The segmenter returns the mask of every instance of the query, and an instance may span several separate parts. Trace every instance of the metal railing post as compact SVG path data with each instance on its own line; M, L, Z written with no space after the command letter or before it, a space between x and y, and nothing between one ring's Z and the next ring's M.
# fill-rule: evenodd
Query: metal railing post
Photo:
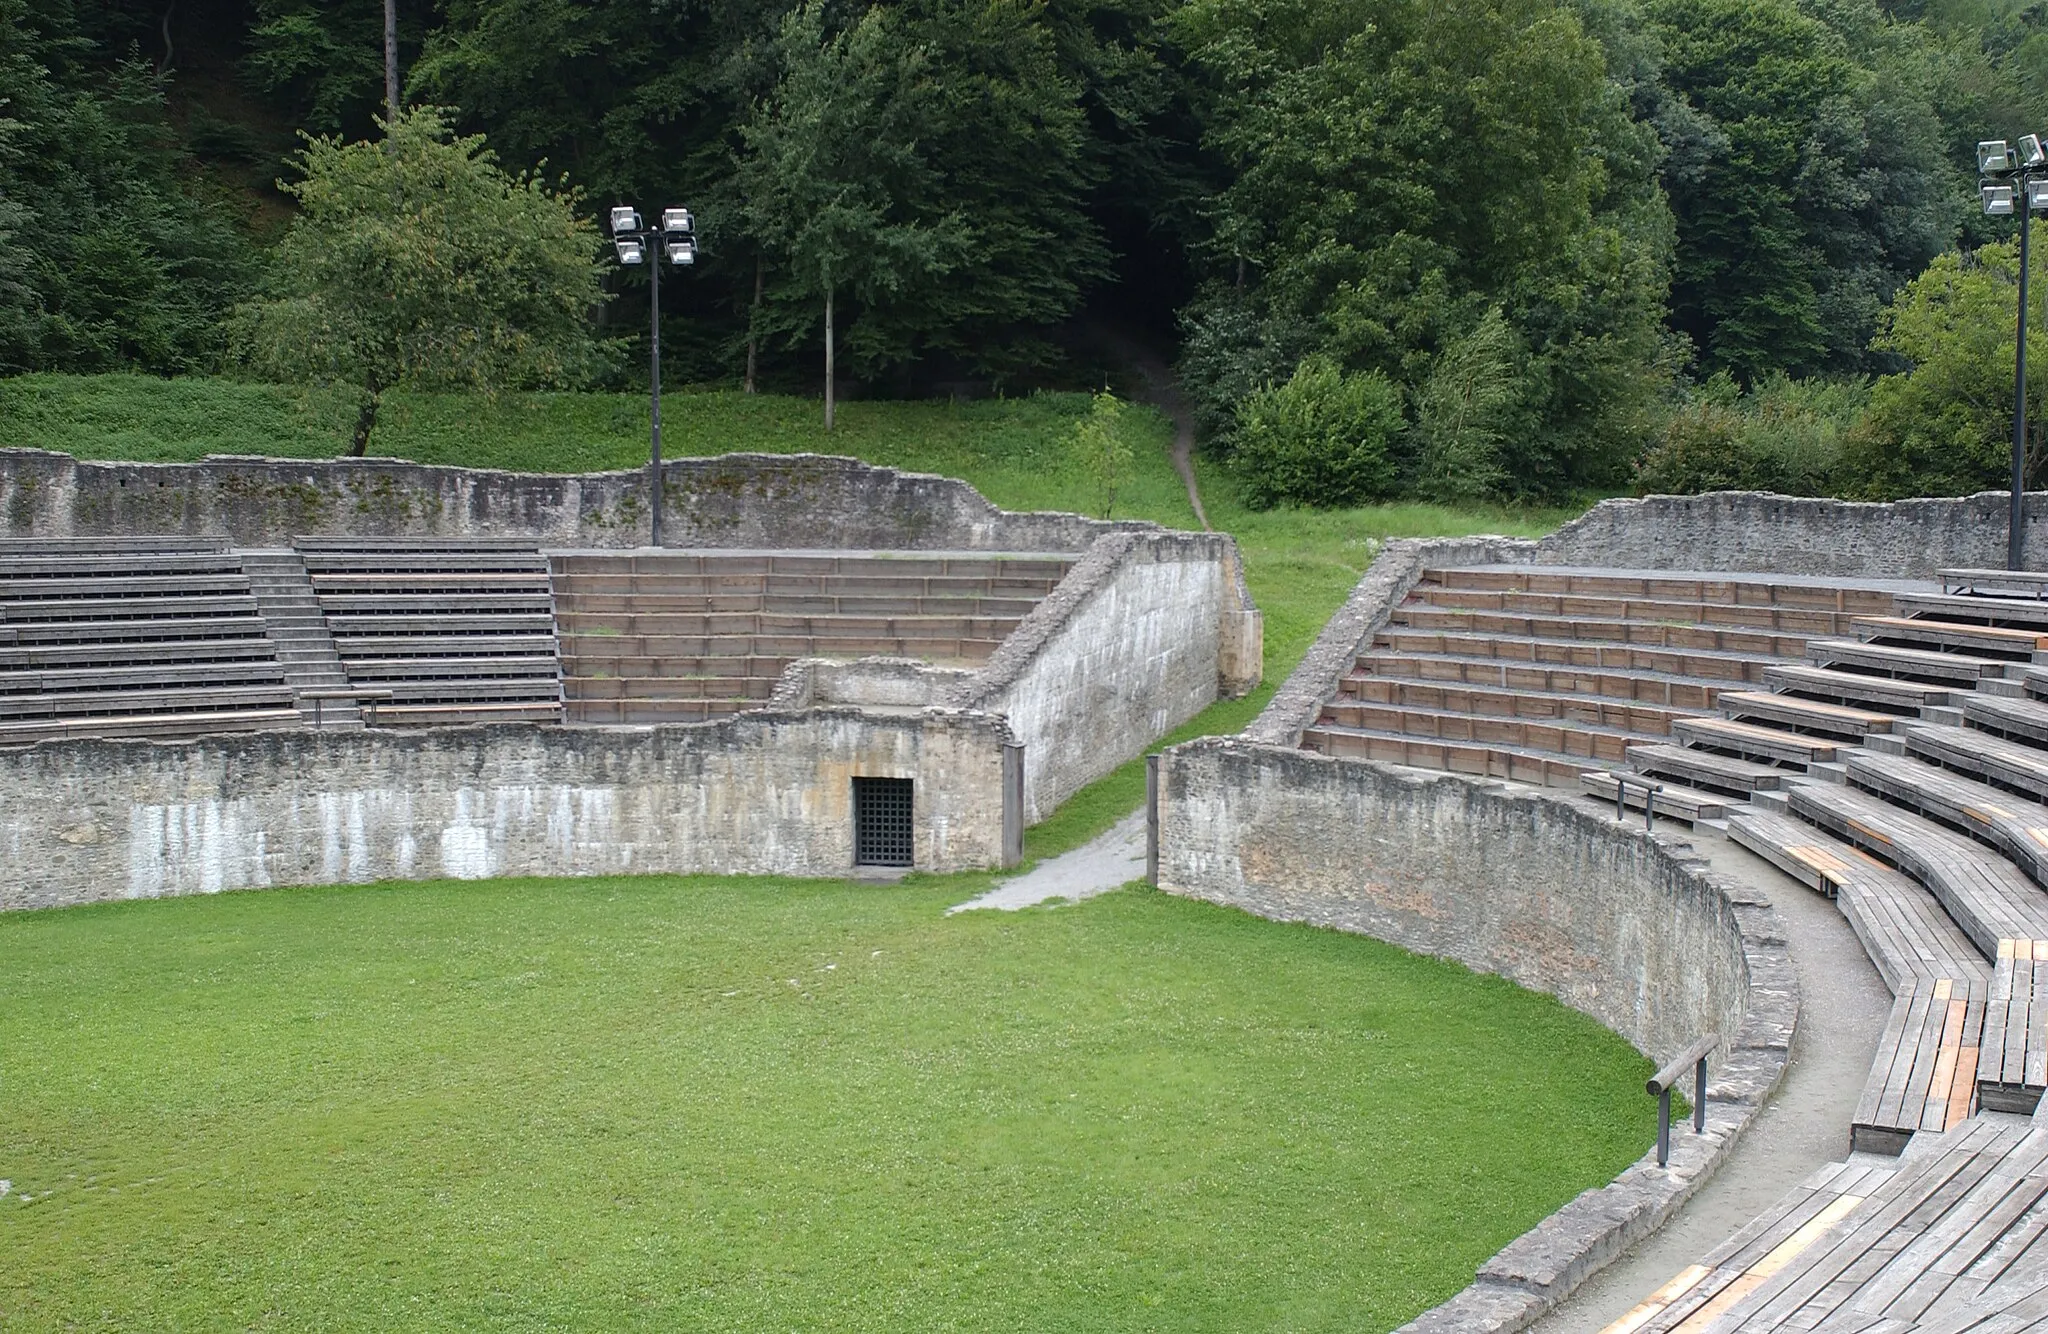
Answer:
M1707 1034L1696 1040L1672 1061L1651 1077L1645 1090L1659 1099L1658 1128L1656 1150L1657 1165L1661 1168L1669 1165L1672 1089L1690 1067L1694 1075L1693 1126L1695 1134L1704 1133L1706 1121L1707 1075L1707 1059L1719 1042L1719 1034Z

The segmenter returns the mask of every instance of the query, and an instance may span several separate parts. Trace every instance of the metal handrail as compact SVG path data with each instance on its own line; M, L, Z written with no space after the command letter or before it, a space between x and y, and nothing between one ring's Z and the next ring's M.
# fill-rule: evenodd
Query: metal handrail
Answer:
M1630 783L1639 786L1645 793L1644 806L1645 830L1654 830L1654 806L1656 797L1664 790L1664 785L1649 779L1615 772L1613 776L1616 783L1616 817L1618 821L1626 819L1625 796Z
M1668 1166L1669 1156L1672 1089L1691 1066L1694 1076L1694 1095L1692 1100L1693 1126L1695 1134L1704 1133L1707 1086L1707 1057L1719 1046L1720 1036L1716 1033L1703 1035L1648 1080L1645 1091L1659 1099L1659 1121L1657 1143L1657 1166Z
M319 731L324 725L323 704L328 701L346 701L368 705L368 726L375 728L377 706L379 702L392 700L394 692L387 688L363 687L321 687L297 691L297 697L300 702L311 700L314 707L314 728Z

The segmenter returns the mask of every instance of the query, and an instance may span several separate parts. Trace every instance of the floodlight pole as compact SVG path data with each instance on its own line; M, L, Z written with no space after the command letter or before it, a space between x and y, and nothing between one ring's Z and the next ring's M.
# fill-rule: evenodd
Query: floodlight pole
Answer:
M2011 475L2007 569L2021 570L2024 527L2023 499L2026 422L2027 327L2029 303L2029 222L2032 209L2023 172L2017 201L2019 206L2019 275L2016 335L2016 378Z
M650 356L651 428L648 485L650 497L650 546L663 547L664 483L661 432L660 272L663 261L687 266L695 263L697 251L694 219L687 208L673 207L662 210L658 226L644 226L637 209L623 204L610 210L611 235L621 265L650 264Z
M651 292L651 438L649 476L651 511L650 545L655 548L663 547L663 516L664 502L661 443L661 411L659 307L661 256L657 253L650 257Z

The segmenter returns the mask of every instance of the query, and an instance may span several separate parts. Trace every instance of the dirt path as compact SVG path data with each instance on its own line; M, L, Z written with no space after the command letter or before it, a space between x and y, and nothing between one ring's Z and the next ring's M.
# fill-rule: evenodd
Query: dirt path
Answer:
M1195 430L1192 410L1164 358L1155 350L1127 334L1104 329L1102 335L1122 358L1136 371L1143 385L1140 399L1158 408L1168 416L1175 426L1175 437L1170 451L1173 464L1183 482L1194 514L1204 531L1212 531L1199 492L1192 464Z

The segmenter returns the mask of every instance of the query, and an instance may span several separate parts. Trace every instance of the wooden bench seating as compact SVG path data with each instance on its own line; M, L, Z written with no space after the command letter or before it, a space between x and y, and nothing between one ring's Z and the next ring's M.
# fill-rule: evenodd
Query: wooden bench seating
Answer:
M1499 745L1476 745L1339 729L1311 728L1304 736L1303 747L1335 758L1357 758L1479 776L1501 778L1538 785L1577 787L1580 776L1592 767L1591 762Z
M2034 654L2048 650L2048 633L2034 630L1968 624L1915 617L1858 617L1852 624L1858 638L1880 644L1959 652L1980 657L2031 661Z
M1848 757L1846 765L1849 782L1886 800L1973 836L1992 847L2041 885L2048 885L2048 808L1910 757L1857 753Z
M1642 774L1743 799L1759 791L1777 790L1797 774L1778 766L1679 745L1644 743L1629 746L1624 755L1625 763Z
M1794 658L1805 650L1806 638L1740 628L1674 624L1658 621L1631 621L1446 610L1436 607L1396 608L1388 624L1411 630L1436 630L1464 634L1508 635L1525 638L1627 644L1667 649Z
M1317 731L1336 734L1354 730L1432 740L1501 746L1519 750L1533 750L1616 765L1622 764L1635 735L1625 731L1597 728L1575 720L1553 723L1442 711L1398 708L1362 703L1326 706L1326 720L1318 724Z
M1963 654L1891 646L1862 641L1826 640L1809 643L1806 654L1818 666L1850 669L1870 674L1971 688L1983 678L2003 676L2010 664L2001 660L1978 658Z
M1723 682L1760 683L1768 661L1747 655L1696 650L1668 650L1645 646L1600 643L1596 641L1561 641L1506 635L1417 630L1390 627L1376 636L1375 648L1405 656L1421 654L1616 671L1650 673Z
M221 538L17 542L0 545L0 737L10 744L70 735L191 735L210 730L297 725L297 710L241 561Z
M2048 802L2048 752L1976 729L1914 722L1898 729L1908 753L1929 762L1970 776L1995 787L2021 794L2032 800Z
M1368 656L1358 658L1345 682L1374 679L1453 683L1515 691L1589 695L1687 711L1711 710L1720 691L1735 687L1726 682L1651 673L1526 665L1507 662L1432 655Z
M1757 722L1794 731L1856 743L1871 734L1891 731L1898 715L1774 693L1737 691L1720 694L1716 705L1725 716L1733 720Z
M1876 589L1847 587L1819 582L1785 582L1766 577L1653 571L1635 572L1519 566L1486 568L1436 568L1425 572L1422 591L1432 595L1435 589L1513 589L1536 593L1738 605L1801 607L1860 614L1886 614L1894 604L1890 593Z
M1979 1103L1989 1110L2033 1115L2048 1084L2048 940L2021 939L2001 941L1986 1014L1977 1072Z
M1787 790L1792 814L1893 864L1926 886L1987 959L1995 956L2000 938L2048 936L2048 894L2008 862L1970 839L1858 789L1836 784L1805 782Z
M2035 746L2048 747L2048 704L2036 699L1993 696L1973 692L1961 698L1961 706L1966 723L1971 728Z
M1581 791L1611 807L1616 801L1618 793L1623 807L1632 810L1643 810L1646 801L1651 803L1656 814L1694 823L1718 819L1727 813L1730 800L1720 794L1662 781L1653 793L1640 782L1623 783L1614 773L1606 771L1586 771L1579 776Z
M1668 735L1673 720L1696 715L1625 700L1576 693L1498 689L1366 676L1350 678L1340 684L1339 694L1325 706L1324 716L1345 723L1344 708L1357 702L1429 710L1442 710L1483 716L1570 721L1647 735Z
M2048 1135L2026 1123L1977 1119L1915 1148L1891 1170L1852 1163L1830 1164L1675 1279L1628 1318L1628 1334L1761 1334L1794 1329L1836 1334L2014 1334L2039 1329L2048 1313L2035 1249L2040 1240L2039 1211L2048 1190Z
M2033 597L2018 598L1989 596L1921 593L1902 593L1898 599L1899 612L1904 615L1969 624L2048 629L2048 603Z
M1948 705L1957 688L1946 683L1937 684L1810 666L1780 665L1769 667L1760 675L1766 688L1783 694L1910 716L1917 715L1922 708Z
M1848 633L1857 617L1831 608L1789 606L1773 603L1746 604L1685 599L1533 591L1509 588L1489 590L1440 587L1429 590L1429 603L1436 607L1553 618L1573 618L1597 622L1654 622L1711 627L1742 627L1804 638Z
M562 715L561 665L549 561L534 544L495 539L378 541L366 539L318 539L295 544L349 686L390 691L377 710L378 725L416 725L501 720L559 721Z
M1830 740L1776 728L1721 718L1690 718L1673 723L1672 735L1688 747L1711 750L1760 763L1779 764L1803 768L1812 764L1833 762L1837 746Z

